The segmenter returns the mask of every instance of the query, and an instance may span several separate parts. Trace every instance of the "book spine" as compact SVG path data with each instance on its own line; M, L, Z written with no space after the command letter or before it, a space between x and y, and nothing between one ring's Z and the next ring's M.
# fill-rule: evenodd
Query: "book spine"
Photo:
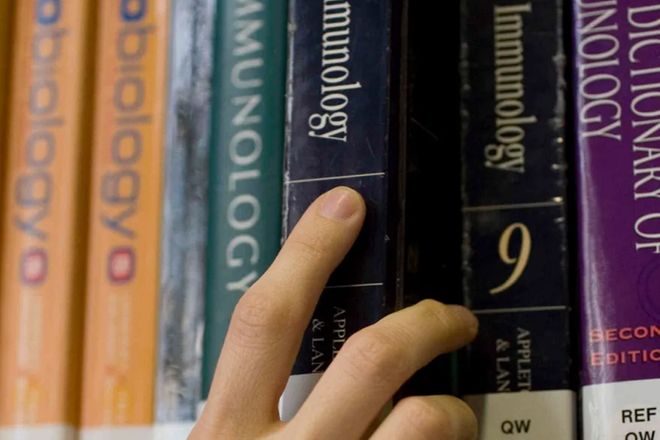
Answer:
M287 0L220 0L218 4L210 162L209 207L208 264L207 271L205 332L203 366L203 398L207 397L215 368L232 313L238 300L253 282L257 280L270 264L279 250L281 234L282 168L284 136Z
M461 391L480 419L482 440L523 434L538 440L576 438L575 394L573 390L572 357L566 211L565 120L565 86L562 0L462 0L462 35L463 195L464 241L463 245L465 302L480 318L480 335L466 350L460 378Z
M3 241L0 295L0 438L34 438L42 433L53 439L72 439L79 414L80 368L86 233L88 172L89 83L87 77L93 47L92 6L86 1L51 1L46 8L41 1L16 1L13 40L12 90L7 151L7 175L2 220Z
M458 68L460 47L459 2L413 2L409 4L407 41L408 53L408 117L406 165L405 242L406 246L404 304L409 306L428 298L447 303L462 304L461 244L462 236L460 149L455 147L460 144L460 77ZM456 353L439 357L415 374L399 392L399 396L457 394L452 368L456 365ZM431 191L435 200L442 201L442 215L429 215L429 195ZM438 42L442 42L443 63L428 54L437 50ZM435 26L439 16L447 17L442 26ZM433 29L433 38L429 38L429 29Z
M651 439L660 437L660 296L657 291L660 280L660 233L658 228L660 216L660 180L657 175L660 165L660 127L659 123L660 67L657 46L660 33L660 4L654 0L607 1L591 1L574 2L576 124L578 147L578 221L582 345L582 402L584 439Z
M159 336L156 389L155 415L160 437L183 438L196 420L197 406L201 398L201 356L200 343L203 331L203 289L204 283L207 212L208 160L210 120L212 53L215 0L180 0L172 3L170 46L170 74L168 88L167 121L161 243Z
M0 2L0 23L4 24L0 30L0 206L4 206L4 195L7 154L7 145L8 143L7 134L9 98L12 60L11 53L12 44L10 39L13 34L14 14L15 5L13 0ZM0 249L4 249L3 242L2 231L0 227ZM0 251L0 268L2 255Z
M4 23L0 31L0 185L2 185L3 179L2 171L5 166L7 135L6 130L8 117L7 112L9 104L9 97L12 60L11 55L11 36L13 35L14 13L14 4L13 0L0 2L0 23ZM2 190L0 186L0 193Z
M401 261L403 168L399 127L401 96L399 90L401 71L399 32L403 1L325 1L292 1L290 8L290 50L287 134L287 146L285 155L284 236L289 233L312 201L327 190L340 185L352 187L361 193L367 203L367 214L363 230L351 252L331 277L317 307L305 336L289 382L280 402L280 416L286 420L292 417L348 337L360 329L375 322L401 304L402 265Z
M93 149L93 166L91 214L82 404L81 439L116 438L144 438L150 434L154 420L154 406L159 285L159 255L163 162L165 148L166 86L168 67L168 33L169 17L168 2L145 0L131 2L102 0L99 9L99 35Z

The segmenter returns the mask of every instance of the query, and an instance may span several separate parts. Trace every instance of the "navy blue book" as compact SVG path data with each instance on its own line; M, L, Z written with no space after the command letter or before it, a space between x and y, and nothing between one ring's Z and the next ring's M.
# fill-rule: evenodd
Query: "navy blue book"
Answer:
M294 1L290 3L290 52L287 135L283 221L284 236L288 235L307 207L316 197L335 186L344 185L357 189L365 199L368 211L364 228L355 246L330 279L305 335L300 352L281 402L281 417L286 420L292 417L349 336L364 327L373 323L402 304L403 240L404 147L406 86L404 77L406 53L401 44L406 24L404 2L397 0L325 0L320 2Z
M480 317L480 333L466 351L459 373L462 394L480 419L480 439L529 438L536 440L575 439L577 418L573 356L575 348L571 330L571 308L573 300L570 277L566 149L567 130L563 0L462 0L462 134L464 239L463 243L465 303Z

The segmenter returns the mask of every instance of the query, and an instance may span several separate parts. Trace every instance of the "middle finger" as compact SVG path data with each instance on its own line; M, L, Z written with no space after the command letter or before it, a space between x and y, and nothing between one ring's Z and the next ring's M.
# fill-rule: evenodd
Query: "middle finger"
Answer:
M339 438L352 439L361 437L380 409L412 374L440 354L455 350L471 341L476 335L478 324L473 314L463 307L447 306L431 300L425 300L418 304L388 316L377 323L360 331L348 340L291 423L290 428L302 438L331 439Z

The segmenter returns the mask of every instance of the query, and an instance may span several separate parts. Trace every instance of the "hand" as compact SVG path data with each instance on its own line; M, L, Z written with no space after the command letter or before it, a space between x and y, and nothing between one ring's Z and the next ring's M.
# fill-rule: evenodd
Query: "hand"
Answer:
M304 333L318 299L330 275L343 258L357 237L365 216L365 204L357 192L341 186L321 196L308 208L270 268L245 294L235 309L205 409L189 439L195 440L220 439L275 439L351 440L365 437L383 407L402 384L417 370L439 355L459 348L472 340L477 332L477 320L470 312L460 306L448 306L428 300L395 313L353 335L345 344L293 420L287 423L280 422L277 410L278 399L284 389ZM401 400L371 435L373 440L400 439L468 440L476 438L476 419L465 403L451 396L434 396L430 397L411 397Z

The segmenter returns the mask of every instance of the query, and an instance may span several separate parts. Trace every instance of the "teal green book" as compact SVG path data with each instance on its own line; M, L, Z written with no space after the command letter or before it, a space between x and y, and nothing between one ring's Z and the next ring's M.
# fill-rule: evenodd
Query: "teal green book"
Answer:
M208 234L205 318L202 370L204 400L207 395L232 312L242 295L262 274L272 261L280 246L281 230L285 95L287 0L219 0L217 6L213 88L209 189L209 225Z

